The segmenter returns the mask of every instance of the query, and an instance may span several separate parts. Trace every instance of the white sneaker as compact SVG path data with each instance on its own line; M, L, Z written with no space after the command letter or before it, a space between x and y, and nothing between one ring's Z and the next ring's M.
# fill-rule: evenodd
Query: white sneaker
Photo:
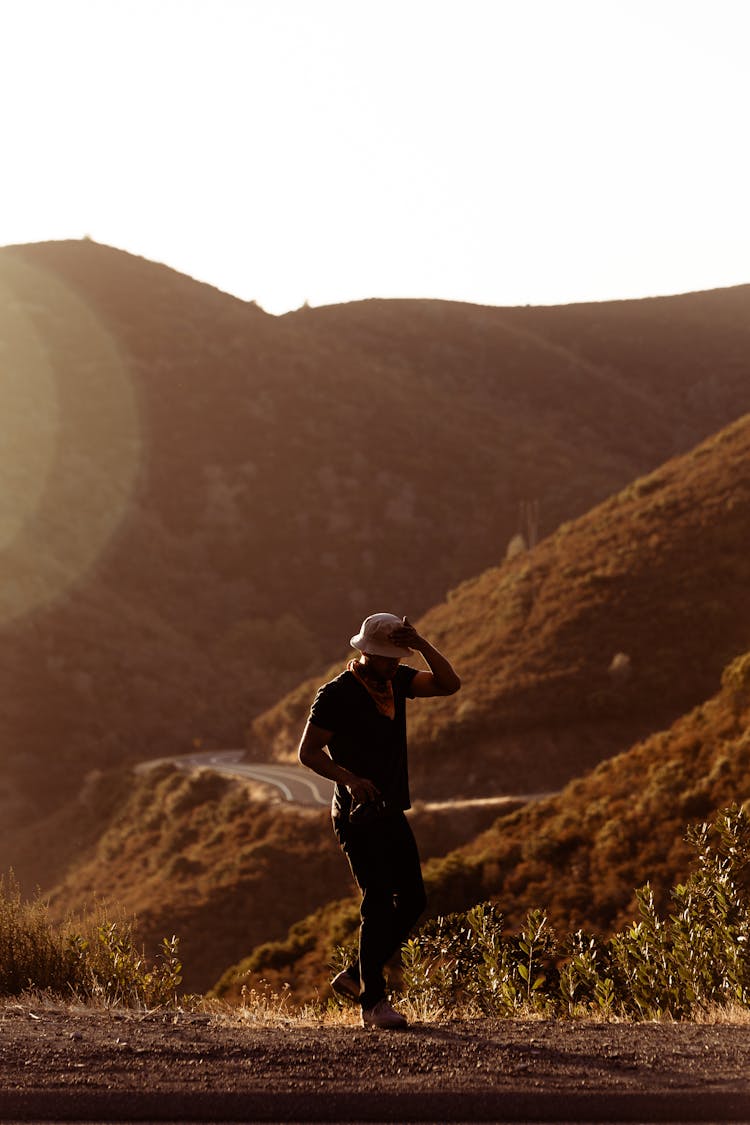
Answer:
M373 1027L387 1029L404 1029L408 1027L408 1022L404 1016L396 1011L386 999L381 999L371 1008L362 1010L361 1021L363 1027Z

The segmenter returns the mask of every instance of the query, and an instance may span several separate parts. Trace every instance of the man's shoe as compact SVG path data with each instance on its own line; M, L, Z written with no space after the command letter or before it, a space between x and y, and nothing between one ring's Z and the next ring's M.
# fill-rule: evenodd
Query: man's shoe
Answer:
M358 1002L360 994L360 983L348 968L338 974L331 982L331 987L333 991L337 996Z
M396 1011L386 999L381 999L371 1008L362 1010L362 1026L396 1030L408 1028L408 1022L405 1017Z

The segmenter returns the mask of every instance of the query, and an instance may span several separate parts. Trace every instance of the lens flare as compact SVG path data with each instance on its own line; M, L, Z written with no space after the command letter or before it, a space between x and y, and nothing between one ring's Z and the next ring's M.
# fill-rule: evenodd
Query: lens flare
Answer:
M58 597L89 572L129 509L142 456L137 402L127 362L116 343L86 302L59 278L7 253L0 259L0 625Z

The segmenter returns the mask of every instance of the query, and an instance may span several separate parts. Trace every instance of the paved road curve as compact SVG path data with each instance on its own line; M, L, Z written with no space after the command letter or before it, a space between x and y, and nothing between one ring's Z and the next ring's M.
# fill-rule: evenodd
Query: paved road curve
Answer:
M197 753L145 762L136 767L136 772L144 772L168 761L181 769L188 771L201 768L262 783L278 789L284 800L304 806L321 808L330 806L333 789L332 783L305 770L300 766L273 763L244 761L244 750L227 750Z
M136 772L141 773L165 763L170 763L183 770L208 769L229 776L243 778L268 785L276 789L285 801L302 806L321 808L330 806L333 792L333 784L298 765L288 765L264 762L248 762L244 760L244 751L239 749L196 753L147 761L135 766ZM437 811L447 808L457 809L463 806L494 805L500 814L509 803L537 801L554 795L552 791L543 792L430 802L423 807Z

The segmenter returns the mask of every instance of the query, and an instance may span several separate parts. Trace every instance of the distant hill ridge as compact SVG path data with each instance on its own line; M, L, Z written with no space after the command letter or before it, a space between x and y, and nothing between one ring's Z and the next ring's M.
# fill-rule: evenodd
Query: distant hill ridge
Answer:
M298 312L279 318L157 264L86 240L0 249L3 361L21 375L13 408L29 434L38 434L39 401L23 397L24 367L44 356L57 397L58 440L41 495L24 525L24 550L0 556L2 578L34 587L41 559L50 575L75 577L64 594L0 628L0 739L7 750L7 790L0 794L5 820L24 819L76 792L86 771L202 745L240 745L252 718L338 653L341 640L372 607L391 606L418 617L450 589L503 557L523 501L538 501L543 534L749 409L745 361L750 341L749 288L671 298L554 309L495 309L432 301L373 301ZM137 428L125 450L122 422L100 362L105 344L131 390ZM73 572L63 550L77 548L95 514L107 517L125 505L85 572ZM29 438L11 467L10 488L33 477L35 442ZM113 450L137 457L119 492L108 486Z

